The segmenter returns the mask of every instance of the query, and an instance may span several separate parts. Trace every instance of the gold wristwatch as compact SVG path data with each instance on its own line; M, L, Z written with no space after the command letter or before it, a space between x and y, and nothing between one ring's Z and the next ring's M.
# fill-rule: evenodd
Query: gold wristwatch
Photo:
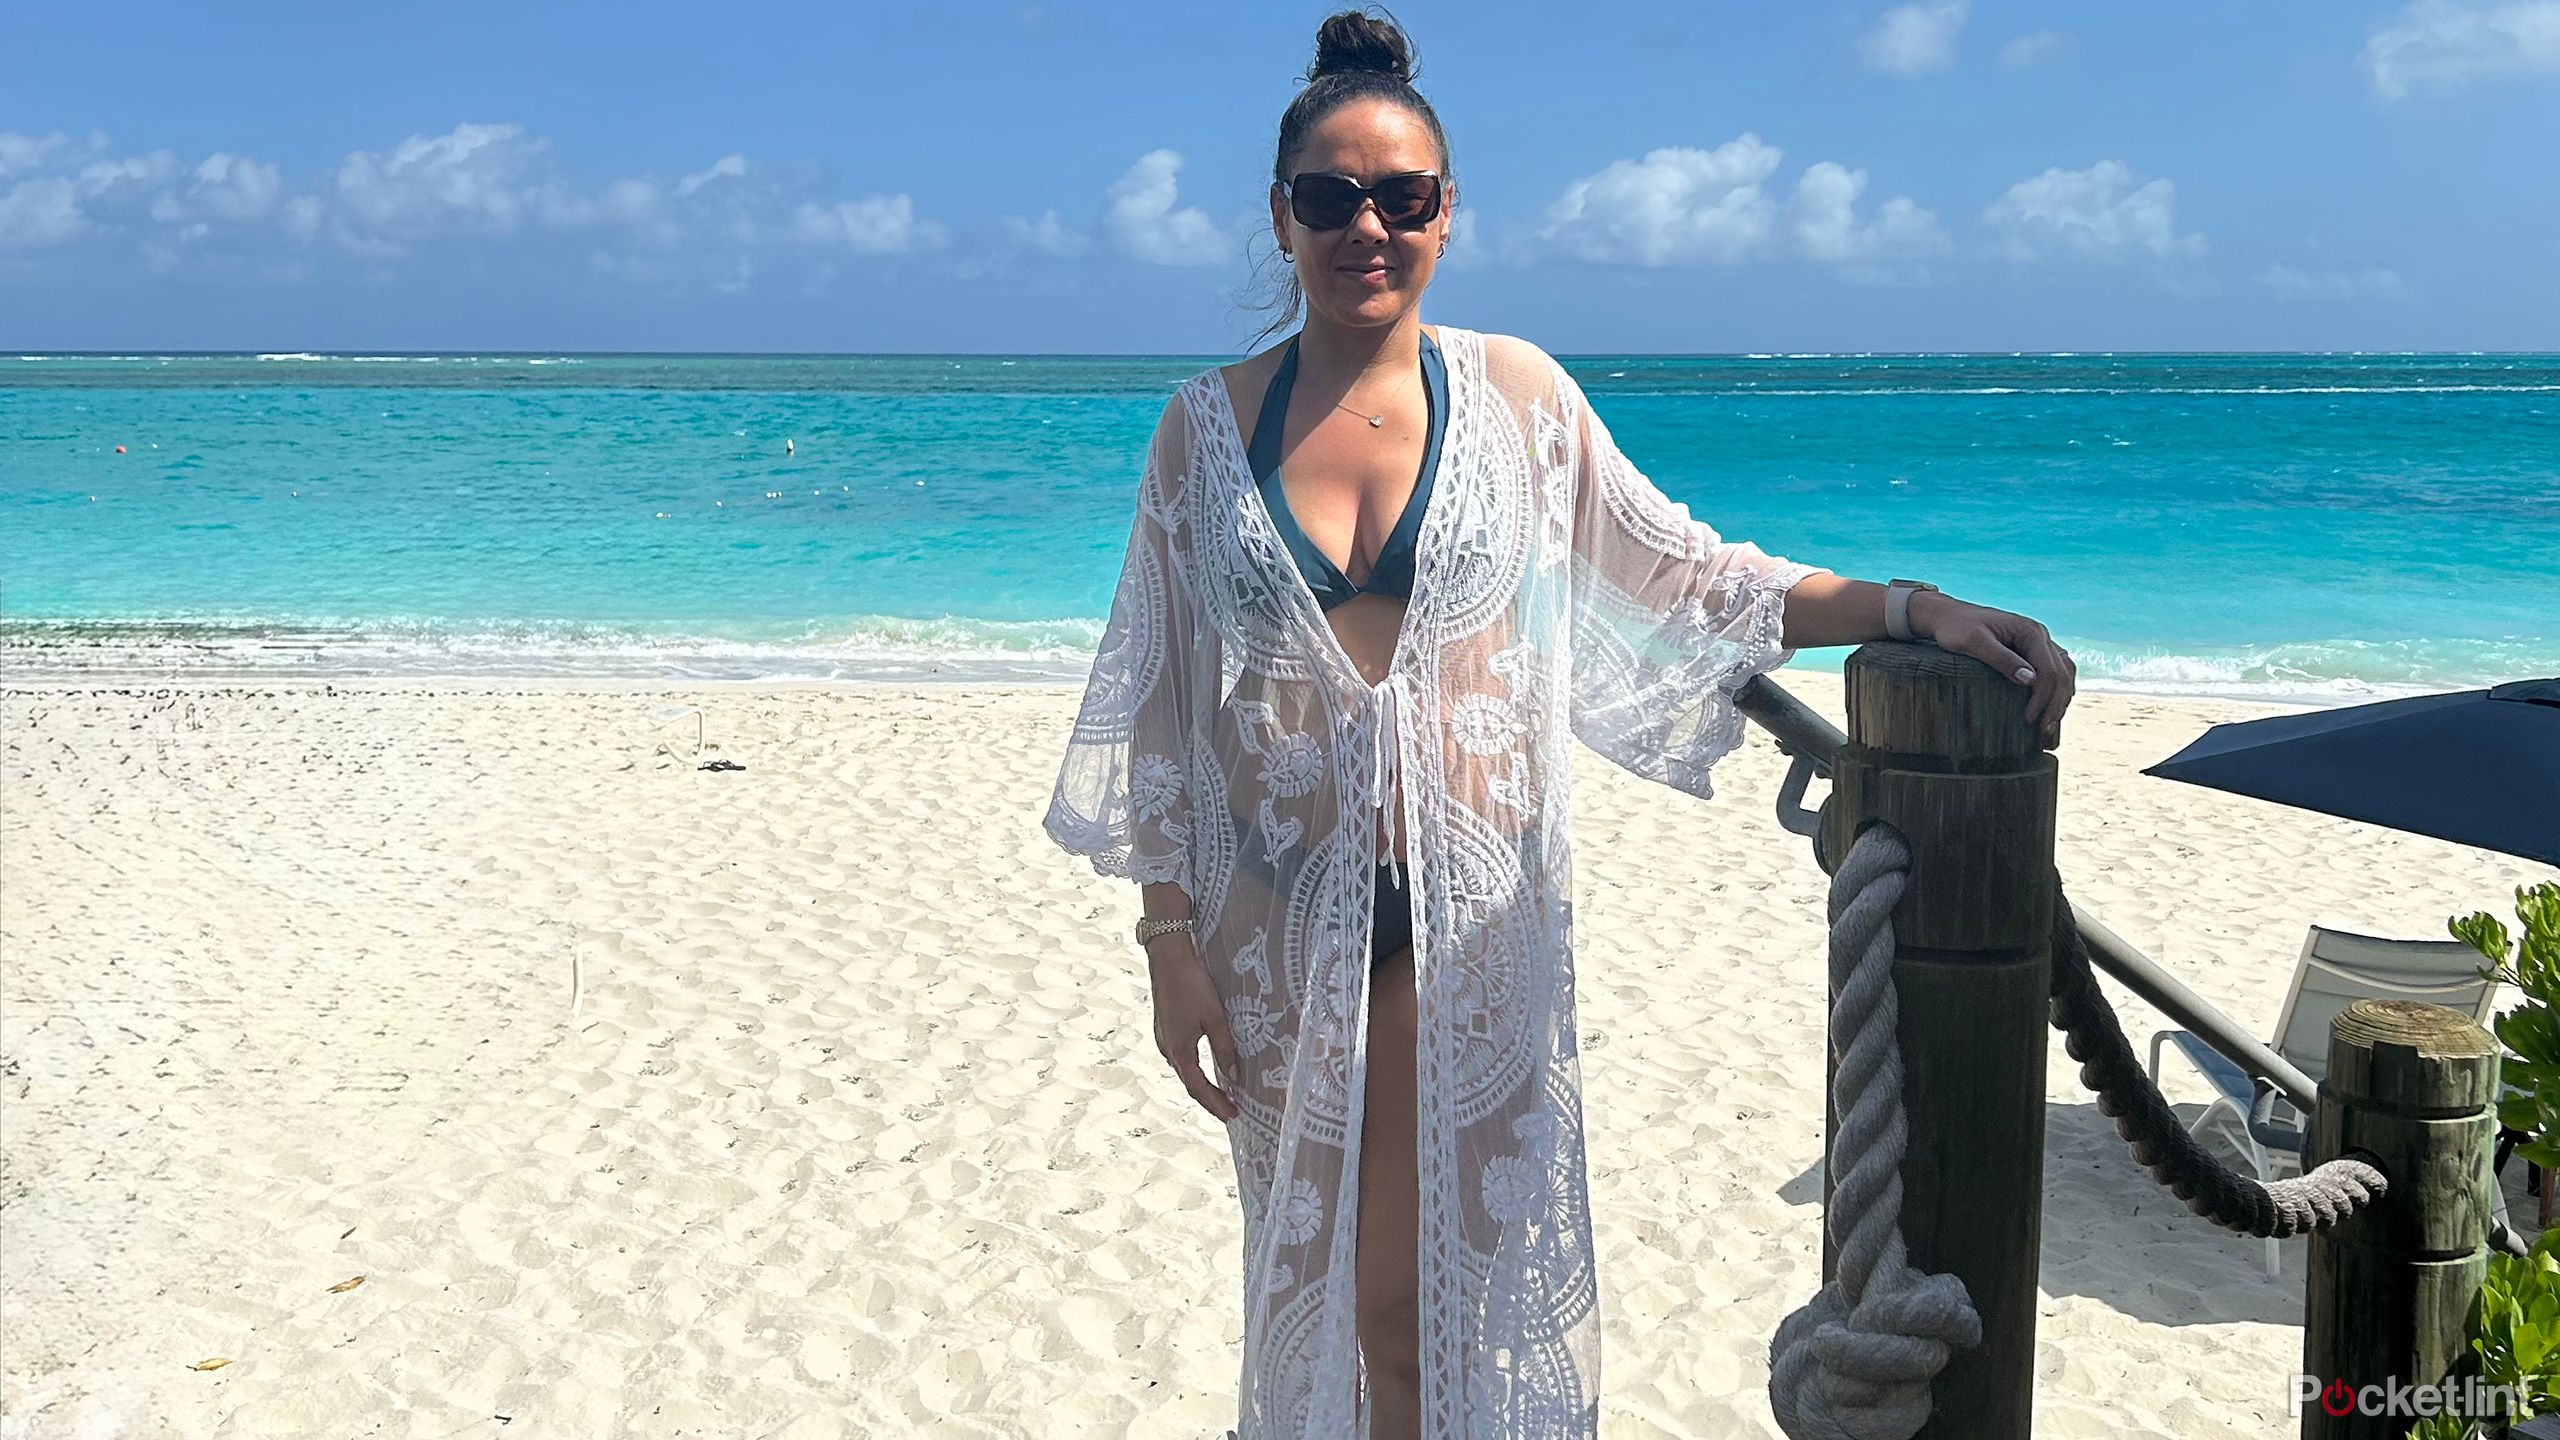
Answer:
M1138 944L1143 948L1151 940L1163 934L1179 931L1197 934L1192 917L1176 918L1142 918L1136 922L1135 933Z

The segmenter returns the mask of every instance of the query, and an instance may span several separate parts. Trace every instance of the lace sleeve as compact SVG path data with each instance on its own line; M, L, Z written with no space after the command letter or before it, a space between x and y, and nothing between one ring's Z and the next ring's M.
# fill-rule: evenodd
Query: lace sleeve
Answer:
M1190 807L1205 754L1204 700L1216 694L1217 651L1200 642L1176 502L1189 449L1182 400L1176 396L1158 422L1138 486L1137 509L1110 609L1043 825L1060 847L1089 858L1097 872L1142 882L1173 881L1192 895Z
M1626 458L1570 374L1554 365L1557 437L1571 448L1571 721L1574 734L1613 763L1701 798L1711 795L1708 770L1741 742L1744 721L1732 697L1751 678L1791 658L1780 639L1786 591L1818 568L1770 556L1748 541L1729 541L1667 496Z

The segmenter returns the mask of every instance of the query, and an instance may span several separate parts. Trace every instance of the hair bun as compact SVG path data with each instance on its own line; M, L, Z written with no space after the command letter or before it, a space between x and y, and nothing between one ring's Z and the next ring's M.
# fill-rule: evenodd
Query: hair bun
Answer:
M1317 35L1315 59L1306 76L1309 82L1333 74L1369 72L1384 73L1409 84L1412 73L1412 55L1408 39L1393 21L1358 10L1345 10L1323 20Z

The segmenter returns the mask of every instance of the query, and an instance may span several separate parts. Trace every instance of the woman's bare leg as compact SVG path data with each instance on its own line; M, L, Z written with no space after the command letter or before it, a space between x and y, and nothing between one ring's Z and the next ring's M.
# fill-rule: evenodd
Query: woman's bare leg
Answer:
M1420 1434L1418 1336L1418 1202L1415 1075L1416 1009L1413 955L1409 946L1378 965L1371 978L1368 1060L1361 1145L1356 1270L1356 1324L1371 1393L1372 1440L1417 1440Z

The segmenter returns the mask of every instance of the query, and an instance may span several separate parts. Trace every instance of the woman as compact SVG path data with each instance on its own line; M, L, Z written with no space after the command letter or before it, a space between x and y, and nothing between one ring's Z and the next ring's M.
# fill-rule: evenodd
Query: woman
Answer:
M1407 41L1389 22L1348 11L1323 22L1308 85L1282 116L1270 195L1272 230L1309 313L1288 342L1185 381L1157 422L1112 610L1045 823L1050 836L1103 871L1141 881L1158 1046L1194 1099L1227 1125L1246 1225L1241 1437L1592 1436L1597 1426L1598 1326L1572 1006L1568 735L1637 773L1704 798L1710 764L1740 740L1733 692L1801 647L1858 643L1904 628L2016 678L2029 719L2052 737L2072 693L2072 663L2033 620L1917 590L1843 579L1719 537L1632 468L1571 377L1528 341L1418 321L1457 197L1446 136L1409 79Z

